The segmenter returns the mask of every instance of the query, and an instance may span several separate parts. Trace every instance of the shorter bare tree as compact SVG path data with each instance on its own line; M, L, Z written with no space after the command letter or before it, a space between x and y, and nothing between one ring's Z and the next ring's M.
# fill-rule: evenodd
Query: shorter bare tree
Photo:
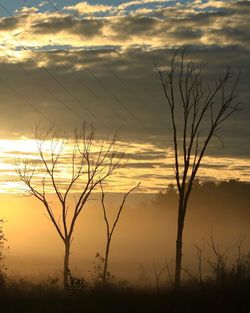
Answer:
M158 269L156 264L154 262L153 264L153 268L156 284L156 291L157 295L160 295L160 282L162 275L165 271L166 270L167 270L168 265L167 263L163 265L160 269Z
M119 220L127 198L131 192L132 192L137 189L140 185L140 183L139 183L134 187L124 194L123 198L120 205L113 223L111 223L108 217L107 210L105 203L105 193L103 189L102 182L100 182L101 191L102 193L101 200L103 212L103 214L106 226L106 244L104 262L103 266L102 279L102 283L106 283L108 275L108 271L109 257L110 249L112 238L113 235Z
M74 132L74 136L70 139L66 133L59 132L52 126L47 129L42 129L39 125L35 127L35 138L37 145L37 149L39 160L34 161L30 160L25 160L22 164L17 166L17 172L21 180L26 186L28 195L33 196L39 200L43 205L54 228L64 244L64 255L63 278L64 287L67 288L69 284L69 262L71 245L76 222L86 203L96 186L102 182L114 172L122 164L121 159L122 155L118 152L116 142L116 135L112 139L103 140L100 145L96 143L93 127L88 128L84 125L80 130ZM56 195L57 203L50 202L49 197L50 193Z

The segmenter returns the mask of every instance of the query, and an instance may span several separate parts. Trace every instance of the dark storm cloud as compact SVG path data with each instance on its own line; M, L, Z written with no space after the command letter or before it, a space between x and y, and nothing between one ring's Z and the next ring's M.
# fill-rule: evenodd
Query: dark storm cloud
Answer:
M232 9L234 9L241 13L242 14L248 14L250 11L250 2L248 1L237 1L239 2L234 2L230 5L232 5Z
M161 22L155 18L145 17L128 16L126 17L117 18L116 21L111 24L111 29L115 32L116 36L121 38L122 39L126 39L132 36L141 36L141 35L145 36L150 37L154 35L160 31L161 32L165 30L160 30L159 27L161 24Z
M217 12L211 11L213 12L198 12L195 14L190 14L186 17L184 17L183 22L184 23L189 26L195 27L204 26L208 26L215 21L221 19L229 17L231 14L231 12L229 11L225 11Z
M31 24L31 29L34 33L45 34L50 33L52 29L55 33L67 30L73 27L74 18L71 16L50 16L52 17L48 17L45 21L37 19Z
M2 31L15 30L17 27L19 23L19 20L14 17L5 17L0 19L0 31Z
M212 30L209 34L212 38L214 41L221 42L226 42L230 44L241 44L244 46L246 46L250 44L250 31L248 27L250 25L246 25L248 26L244 28L243 27L237 28L238 29L231 27L224 27L220 29L216 30Z
M197 30L188 29L185 27L180 27L175 30L176 31L171 32L171 36L176 39L179 40L189 40L197 39L201 38L202 34L202 31L197 29Z
M92 37L96 35L101 34L102 30L103 22L98 20L82 19L76 19L72 16L66 16L62 17L58 16L56 17L51 17L44 21L35 21L31 26L31 31L38 34L49 34L52 32L56 33L63 32L77 35L81 35L85 37Z

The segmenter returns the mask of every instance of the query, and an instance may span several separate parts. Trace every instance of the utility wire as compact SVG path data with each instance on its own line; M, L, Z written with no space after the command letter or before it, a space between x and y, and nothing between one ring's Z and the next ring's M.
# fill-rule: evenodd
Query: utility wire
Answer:
M136 98L138 102L142 104L145 109L145 106L148 110L155 118L164 128L168 127L167 123L158 116L155 113L147 103L141 99L133 89L116 73L107 63L101 56L97 55L98 58L107 69L120 83L128 92ZM82 41L84 40L82 37L81 33L72 25L70 25L71 27ZM57 8L56 4L52 3L51 0L46 0L58 13L62 12ZM118 49L114 49L115 53L121 58L121 54L116 50ZM151 96L154 100L154 97L148 90L144 90ZM99 19L94 20L102 26ZM23 0L26 1L28 0Z
M80 103L81 107L83 105L86 111L98 121L104 128L109 130L105 124L89 109L84 105L82 103L79 99L62 84L55 76L55 75L50 72L46 67L42 66L39 67L44 70L59 86L77 102ZM6 26L3 25L3 26L6 31L19 45L21 47L26 51L34 62L38 65L40 60L33 56L33 52L32 54L31 51L24 46L22 44L19 40L10 33L6 27ZM75 114L77 118L81 120L78 114L69 106L64 102L63 102L65 107L70 111ZM11 14L9 10L2 4L0 2L0 7L5 11L11 16ZM16 19L17 20L15 16L14 19Z
M142 126L147 132L148 133L154 137L154 135L148 127L143 124L141 120L137 118L137 116L133 113L123 104L122 103L123 108ZM115 75L114 73L109 67L103 59L98 55L97 56L97 57L105 66L110 73L124 86L121 79L117 74ZM84 41L84 39L81 34L70 22L69 25L71 28L75 33L81 40L82 41ZM56 4L52 3L50 0L46 0L47 3L51 5L57 13L61 14L61 11L57 8ZM120 103L121 105L121 100Z
M105 91L112 96L112 97L118 104L122 106L124 110L130 114L138 123L137 117L132 114L134 113L129 112L129 111L125 105L111 90L107 89L105 85L90 69L86 68L82 69L89 74L88 75L92 76ZM95 93L88 87L83 83L82 79L81 79L73 72L72 71L71 75L76 78L79 83L84 85L84 87L88 89L101 103L105 105L102 98ZM63 45L58 37L56 33L53 29L49 24L46 24L47 29L55 36L60 44ZM112 112L119 117L122 121L124 120L124 116L120 113L112 109L111 110ZM31 8L27 0L23 0L24 4ZM126 120L125 122L127 126L127 124L131 124L133 126L131 123L131 120ZM38 40L36 38L32 37L35 40L40 44Z
M12 86L5 81L1 76L0 79L0 80L5 86L7 88L11 91L13 92L19 97L26 103L35 111L45 119L49 121L51 124L51 121L49 117L43 113L38 109L25 97L18 91Z
M32 81L36 83L50 94L59 102L63 104L69 110L73 113L79 118L79 117L71 108L67 106L67 104L53 93L48 87L44 85L33 75L28 71L25 68L21 63L16 63L16 64L20 70L26 74ZM5 55L8 59L10 56L10 55L6 53L6 51L2 48L0 48L0 49Z

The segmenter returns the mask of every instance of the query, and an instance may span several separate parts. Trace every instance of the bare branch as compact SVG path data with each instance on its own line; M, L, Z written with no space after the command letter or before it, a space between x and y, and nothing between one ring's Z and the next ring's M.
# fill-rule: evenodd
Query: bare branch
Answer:
M184 49L182 52L176 51L172 54L167 70L163 71L156 66L157 73L158 72L171 119L173 135L173 143L175 166L174 170L177 187L179 193L178 216L178 221L176 247L176 264L175 279L176 287L180 285L182 252L182 237L187 206L194 181L208 147L212 138L218 136L216 132L220 126L236 112L240 110L240 105L237 99L236 89L239 81L239 74L234 79L235 75L228 67L226 70L212 86L205 82L202 74L204 66L200 66L192 62L186 62ZM181 119L177 116L181 111Z
M77 219L91 194L98 184L103 182L108 177L113 174L115 170L122 166L122 161L121 154L116 146L117 135L110 139L108 138L100 143L95 140L93 125L88 129L84 122L82 128L74 131L74 137L70 139L67 133L63 132L58 132L52 124L49 128L42 128L38 123L34 129L34 134L37 145L37 151L40 161L39 166L36 167L31 160L27 160L21 165L17 165L17 174L26 187L28 195L34 196L42 203L49 218L65 246L64 267L64 279L65 285L68 278L69 266L70 247L73 237L74 229ZM52 193L56 195L56 203L49 203L49 194ZM65 171L69 168L69 172Z

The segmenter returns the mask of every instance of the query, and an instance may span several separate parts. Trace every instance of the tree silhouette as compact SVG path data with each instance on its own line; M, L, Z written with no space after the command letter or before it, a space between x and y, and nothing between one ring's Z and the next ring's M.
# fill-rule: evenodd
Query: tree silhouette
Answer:
M200 218L204 218L204 214L209 217L214 221L219 218L224 218L226 213L228 218L232 217L235 221L235 217L243 216L247 220L249 216L249 203L250 183L234 179L223 181L202 181L195 179L189 201L189 205L192 209L193 215ZM173 212L178 204L178 192L176 188L173 192L171 185L170 187L159 192L151 203L156 208L170 212ZM205 213L209 211L209 216Z
M185 51L180 52L173 53L169 66L165 71L156 67L160 78L164 93L165 98L170 112L173 134L174 164L175 176L179 198L178 201L178 213L175 266L175 286L179 288L181 279L182 245L183 231L188 201L192 190L193 184L205 153L210 142L213 137L218 137L217 132L220 126L233 114L239 110L239 104L236 100L236 89L239 77L234 78L235 75L228 69L214 82L213 86L206 84L202 75L204 67L195 65L194 63L185 61Z
M4 286L5 280L5 272L6 268L4 263L5 255L5 243L7 239L6 239L3 228L4 220L2 219L0 219L0 286L1 288L3 284Z
M105 193L103 189L102 182L100 182L100 184L102 195L101 200L103 212L103 214L106 226L106 244L104 262L103 266L102 281L104 284L107 280L108 269L109 259L110 248L111 244L113 235L116 228L119 220L127 198L131 192L132 192L139 187L140 183L139 183L134 187L124 194L123 198L120 205L113 223L111 223L108 217L107 210L105 203Z
M35 136L40 163L37 167L38 160L35 165L32 160L26 160L21 164L18 165L17 172L22 182L26 185L28 194L38 199L43 205L51 222L64 245L63 285L67 289L69 282L69 276L70 272L69 267L70 250L75 226L78 218L91 194L97 185L113 174L114 171L121 166L122 154L118 152L116 142L116 135L111 139L106 140L97 145L93 127L88 128L84 125L80 130L74 132L74 136L71 140L66 133L57 131L53 126L47 129L43 129L38 125L35 129ZM56 195L59 208L58 213L56 204L50 203L49 196L52 192ZM64 168L67 163L71 166L69 172Z

